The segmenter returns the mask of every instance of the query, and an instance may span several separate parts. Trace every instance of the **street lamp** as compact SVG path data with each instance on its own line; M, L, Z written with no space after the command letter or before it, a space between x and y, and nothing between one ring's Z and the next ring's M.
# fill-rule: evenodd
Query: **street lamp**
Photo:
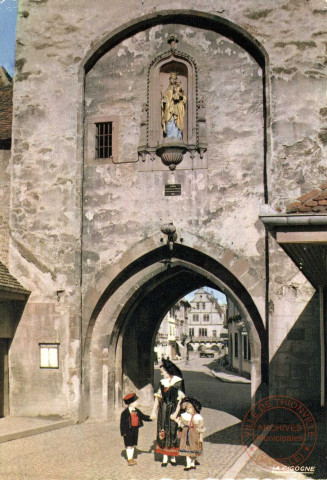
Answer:
M170 253L173 249L174 243L177 239L176 228L173 224L174 223L170 223L161 226L161 230L166 236L167 234L167 243Z

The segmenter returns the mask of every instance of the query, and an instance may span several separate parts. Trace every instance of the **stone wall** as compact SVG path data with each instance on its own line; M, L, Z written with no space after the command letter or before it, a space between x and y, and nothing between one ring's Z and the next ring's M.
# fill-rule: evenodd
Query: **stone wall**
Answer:
M242 256L245 249L260 277L265 274L259 251L263 240L263 229L258 222L255 226L260 206L264 201L262 178L263 167L262 90L261 72L256 62L241 48L219 35L199 29L176 25L153 28L142 32L123 42L102 57L86 77L85 95L86 103L86 122L89 117L107 116L117 118L119 134L119 161L130 162L117 165L110 162L106 165L86 166L84 176L84 266L84 286L90 285L102 266L117 261L120 255L143 236L151 236L160 231L160 225L172 220L179 232L183 230L207 239L212 244L231 248L236 254ZM199 94L207 100L208 137L207 168L185 169L183 162L173 174L163 165L153 166L151 160L147 159L145 169L141 162L135 163L140 132L140 120L142 104L146 100L147 84L147 67L158 54L169 49L167 38L173 28L179 39L179 49L193 56L199 68ZM182 196L164 197L164 187L166 183L181 183ZM235 225L243 232L241 236Z
M10 169L9 165L10 157L11 152L7 150L0 150L0 203L1 207L0 214L0 261L8 267L9 253L9 216L10 194Z
M121 2L100 0L96 2L34 1L23 0L20 4L17 32L16 71L14 91L14 142L12 159L10 268L12 273L32 294L13 343L11 361L12 405L18 415L22 410L20 396L23 391L26 399L24 413L31 409L35 414L53 409L59 414L77 413L80 399L80 379L81 335L85 336L92 310L84 306L85 323L81 325L81 296L88 303L88 292L94 287L99 297L106 287L102 272L111 266L113 272L120 261L137 244L159 236L161 224L172 220L180 232L198 238L191 247L203 249L210 245L210 253L219 260L220 253L228 250L241 265L240 278L244 269L253 279L253 298L263 318L265 314L265 252L264 229L258 217L264 198L266 148L268 197L271 204L282 211L287 203L326 180L323 162L326 148L324 124L326 22L326 4L321 0L300 1L288 0L267 1L243 0L193 2L191 11L188 1L149 1L125 0L123 9ZM175 174L138 163L88 165L82 152L86 150L84 116L110 114L119 118L119 159L135 162L138 145L141 109L146 98L147 64L165 48L168 33L176 33L180 40L178 47L193 56L199 68L199 89L206 99L209 146L203 167L191 170L178 169ZM260 43L268 58L265 73L242 46L218 33L197 27L197 10L233 23ZM62 368L57 372L42 372L42 380L35 360L36 346L41 337L46 341L55 336L63 347ZM84 83L83 64L115 32L122 31L124 23L130 30L107 52L89 70ZM163 195L164 183L182 183L182 196L169 198ZM289 285L295 270L285 256L278 268ZM176 21L169 26L168 11L192 15L188 26ZM266 73L267 129L265 136L262 79ZM271 311L271 333L273 337L279 326L280 316ZM155 25L132 30L138 18L150 19ZM295 326L300 311L296 310L289 315L289 330ZM312 292L309 288L300 295L303 306L311 299ZM21 350L26 351L27 362L18 359ZM272 291L277 278L271 275ZM299 273L300 284L306 282Z

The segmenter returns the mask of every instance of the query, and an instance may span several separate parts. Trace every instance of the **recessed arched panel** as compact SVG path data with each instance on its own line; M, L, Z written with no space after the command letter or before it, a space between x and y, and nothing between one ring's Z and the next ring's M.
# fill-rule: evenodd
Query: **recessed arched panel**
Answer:
M90 49L80 67L87 72L92 68L99 58L114 46L122 41L138 32L159 24L181 24L201 28L208 30L214 31L230 39L241 46L250 53L257 62L261 68L265 69L268 61L268 56L264 48L251 34L241 27L220 16L207 12L194 10L171 9L151 13L132 20L129 22L121 25L114 30L106 34L90 47Z
M266 170L268 141L267 122L269 111L267 99L269 95L268 76L268 56L263 46L245 29L218 15L202 11L185 9L170 9L151 13L134 19L119 26L114 30L100 34L99 39L91 44L89 50L81 64L79 73L81 86L85 87L84 80L85 76L106 53L125 40L152 27L159 25L183 25L211 31L230 39L250 54L262 70L263 123L263 138L261 143L264 149L263 168L263 176L265 202L268 202L267 179L267 174ZM146 153L150 153L151 159L154 159L156 147L148 147L147 139L141 128L141 132L138 149L139 157L145 161ZM199 126L199 151L201 159L206 148L205 142L202 138L203 134L202 122ZM149 111L144 99L143 112L140 108L141 126L148 122ZM203 102L197 105L199 122L204 116ZM189 118L192 104L188 104L188 136L190 127ZM128 162L133 162L138 160L133 158L128 158ZM118 162L125 162L125 154ZM193 151L190 146L189 151L193 159ZM152 125L151 128L159 128Z
M139 249L139 256L126 252L118 262L114 263L114 257L109 261L105 272L97 271L97 280L93 283L92 292L86 292L83 308L83 357L84 392L87 397L90 378L90 349L94 336L94 328L108 306L111 314L106 317L114 322L107 345L110 362L116 363L116 370L110 373L118 378L119 367L119 359L124 346L124 330L127 325L132 325L128 319L142 299L147 297L142 288L155 288L155 283L147 283L146 277L149 271L156 271L156 281L159 281L158 264L166 258L166 246L157 248ZM263 92L264 116L266 111L265 84L265 74L267 63L267 56L261 45L243 29L216 15L190 10L168 10L143 16L119 27L101 38L98 43L91 47L80 72L80 78L84 80L85 73L93 74L92 68L105 53L115 56L115 52L111 50L125 40L156 25L186 25L213 31L230 39L251 54L263 71L263 77L257 76L257 90L261 96L260 85L262 80ZM267 338L261 315L264 309L260 303L264 296L257 295L251 296L251 289L255 284L261 293L263 283L262 278L253 280L252 273L246 274L240 281L232 266L224 262L212 245L204 254L206 241L201 238L201 242L194 242L193 246L201 244L202 252L180 244L174 245L174 257L180 261L188 264L186 277L190 279L194 275L200 283L211 276L213 285L221 283L226 285L246 312L255 329L261 346L261 365L267 365ZM151 68L157 79L157 88L165 87L169 71L173 66L181 77L183 86L189 98L193 96L194 102L189 100L186 107L187 115L187 142L196 141L197 127L193 120L197 115L197 85L196 64L185 56L176 53L171 57L167 56L156 59ZM141 112L141 103L153 95L152 82L145 82L148 63L144 62L142 73L142 91L133 92L135 103ZM154 142L161 140L160 115L152 112L150 107L146 114L151 118L150 125L154 132ZM85 275L84 285L92 285L92 277ZM90 239L85 235L83 246L87 249ZM261 159L264 141L259 138ZM267 369L263 368L264 383L266 381ZM144 224L140 222L135 228L144 228ZM251 60L253 68L258 70L255 62ZM254 130L253 138L257 139L257 130ZM235 258L235 264L243 259ZM170 295L170 301L174 301L174 295ZM189 116L193 108L192 121ZM127 239L127 245L134 245ZM162 284L168 286L166 279ZM159 103L155 108L160 111ZM131 109L131 102L126 102ZM218 145L217 141L210 144ZM96 67L101 67L101 61ZM111 107L113 102L107 102ZM85 203L85 213L88 208ZM122 155L124 160L128 156ZM139 280L133 282L134 277ZM88 193L86 187L84 194ZM198 55L197 60L201 64ZM96 265L95 270L100 267Z

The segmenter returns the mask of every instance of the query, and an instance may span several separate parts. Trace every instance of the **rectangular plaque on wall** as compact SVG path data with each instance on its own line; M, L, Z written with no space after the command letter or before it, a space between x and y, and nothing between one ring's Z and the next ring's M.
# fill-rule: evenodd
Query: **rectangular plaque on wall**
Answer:
M181 195L181 184L166 184L165 187L165 196L174 196Z

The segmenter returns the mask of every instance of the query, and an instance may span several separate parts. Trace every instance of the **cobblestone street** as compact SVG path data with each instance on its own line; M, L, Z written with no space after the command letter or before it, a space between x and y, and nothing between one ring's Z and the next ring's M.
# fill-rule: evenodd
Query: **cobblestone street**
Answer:
M119 422L99 423L89 421L81 424L42 434L5 443L0 446L0 480L21 480L25 479L38 480L88 480L149 479L170 478L174 479L189 478L218 478L244 450L239 444L236 432L234 445L219 443L205 442L205 454L200 462L201 466L190 475L184 472L184 460L179 459L180 465L174 468L169 465L166 469L162 469L160 459L154 459L153 444L155 428L154 423L146 423L140 432L137 458L138 464L134 467L128 467L124 455L123 443L119 433ZM209 426L208 431L209 436L220 428L234 424L238 420L225 413L204 408L204 415Z
M240 423L238 419L226 413L211 409L204 408L203 413L207 426L204 445L204 455L198 459L201 465L191 472L184 472L184 459L178 458L178 467L173 467L169 464L165 469L161 467L160 458L154 458L153 445L155 428L154 423L146 423L140 432L136 466L128 467L124 454L123 444L119 431L119 422L88 422L0 444L0 480L127 480L196 479L201 480L222 478L242 454L244 449L240 442ZM247 469L247 478L253 466L254 478L304 478L300 475L286 476L270 475L251 464ZM245 478L241 474L236 478Z

